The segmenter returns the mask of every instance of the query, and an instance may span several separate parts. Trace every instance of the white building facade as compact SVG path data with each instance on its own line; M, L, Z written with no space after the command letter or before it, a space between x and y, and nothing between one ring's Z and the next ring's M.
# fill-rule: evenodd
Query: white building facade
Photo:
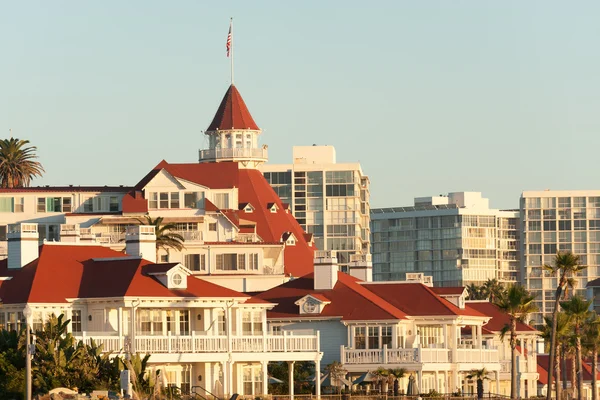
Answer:
M480 192L457 192L444 196L415 198L414 206L402 207L378 208L371 211L372 250L373 256L373 276L375 281L404 280L407 273L420 272L433 277L435 286L462 286L472 283L480 284L490 279L497 279L504 283L517 282L519 278L519 210L504 211L490 208L488 199L482 197Z
M293 146L293 164L263 164L259 167L267 180L284 203L290 204L292 212L305 231L314 236L316 247L320 249L337 251L340 263L344 269L348 264L352 255L370 255L370 205L369 178L363 172L360 163L337 163L334 146L313 146Z
M532 315L532 321L537 325L543 324L543 316L552 313L554 305L554 293L557 283L556 278L543 271L542 264L552 265L553 259L558 251L571 251L580 256L580 263L588 267L576 275L577 284L574 292L586 297L586 284L600 277L600 190L588 191L562 191L547 190L543 191L526 191L522 193L520 205L521 209L523 234L522 247L522 282L527 289L536 295L536 304L541 312Z

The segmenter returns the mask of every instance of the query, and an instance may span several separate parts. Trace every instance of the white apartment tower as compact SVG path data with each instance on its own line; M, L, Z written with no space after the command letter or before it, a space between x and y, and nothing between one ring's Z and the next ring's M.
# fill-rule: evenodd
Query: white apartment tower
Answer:
M522 193L520 204L521 209L523 234L522 249L522 282L532 293L537 295L536 304L541 312L533 315L532 320L537 325L543 324L543 315L551 313L554 305L554 292L556 288L556 278L547 274L541 267L545 264L552 265L553 258L558 251L571 251L580 256L581 264L588 266L577 277L577 286L575 291L583 296L586 295L586 284L591 281L600 277L600 190L588 191L562 191L546 190L544 191L526 191Z
M407 207L396 207L373 209L371 213L371 220L373 263L373 280L378 281L405 280L407 273L420 272L432 276L435 286L460 286L472 283L480 284L490 279L497 279L502 282L518 282L519 261L518 250L519 214L518 210L505 211L489 208L489 201L478 192L456 192L444 196L415 198L414 205Z
M289 203L294 216L307 233L313 234L317 249L337 251L338 262L345 270L352 257L366 259L370 253L369 243L370 237L370 206L369 179L363 172L360 163L337 163L334 146L314 146L293 146L293 164L264 164L259 167L267 180L284 203Z

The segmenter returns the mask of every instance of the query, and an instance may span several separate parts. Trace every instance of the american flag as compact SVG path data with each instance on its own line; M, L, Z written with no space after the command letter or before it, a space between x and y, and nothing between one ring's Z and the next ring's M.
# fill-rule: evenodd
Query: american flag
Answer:
M230 57L230 53L232 44L232 28L231 23L230 21L230 25L226 43L227 57Z

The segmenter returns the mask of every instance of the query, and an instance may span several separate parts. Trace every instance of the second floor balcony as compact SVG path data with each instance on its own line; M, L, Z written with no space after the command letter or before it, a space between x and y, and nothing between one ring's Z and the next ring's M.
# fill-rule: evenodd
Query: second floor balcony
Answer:
M499 363L499 355L497 349L455 349L455 350L444 348L410 348L406 349L400 348L395 349L385 346L381 349L353 349L341 346L341 362L346 365L367 364L385 365L392 364L459 363Z

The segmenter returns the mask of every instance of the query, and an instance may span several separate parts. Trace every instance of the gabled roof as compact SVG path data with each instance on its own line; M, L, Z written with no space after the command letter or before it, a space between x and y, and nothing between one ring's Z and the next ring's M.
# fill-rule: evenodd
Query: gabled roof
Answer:
M241 95L235 86L232 84L228 89L224 96L214 117L211 123L207 129L207 131L225 130L240 129L259 130L259 128L253 119Z
M462 287L433 287L431 288L435 293L439 295L454 296L458 296L462 295L465 291L466 288L461 286Z
M3 281L0 287L0 298L4 304L37 303L67 303L68 299L83 298L100 298L134 296L139 297L149 297L248 298L246 295L191 276L187 276L187 289L168 289L147 272L161 272L178 264L155 264L143 259L125 256L120 252L97 245L62 245L45 244L41 246L39 258L20 269L8 270L6 260L0 261L0 276L12 276L11 280Z
M384 299L407 314L413 316L446 316L459 315L482 317L486 316L475 310L467 307L464 309L459 308L449 301L439 296L429 287L420 283L381 283L373 284L365 283L361 285L380 297Z
M488 331L496 333L501 332L504 327L509 325L510 321L509 316L503 312L495 305L487 301L467 301L466 305L471 308L476 310L485 315L491 317L491 318L484 327ZM517 322L517 332L525 332L534 333L538 331L534 328L521 322Z
M273 319L298 318L312 319L315 315L301 314L296 301L308 295L320 299L325 298L331 303L317 316L321 318L325 317L338 318L347 321L380 320L398 320L406 318L406 314L394 307L384 300L370 292L359 284L359 280L346 274L339 272L337 282L332 290L314 290L314 273L293 280L257 295L261 299L278 304L268 313L268 317Z

